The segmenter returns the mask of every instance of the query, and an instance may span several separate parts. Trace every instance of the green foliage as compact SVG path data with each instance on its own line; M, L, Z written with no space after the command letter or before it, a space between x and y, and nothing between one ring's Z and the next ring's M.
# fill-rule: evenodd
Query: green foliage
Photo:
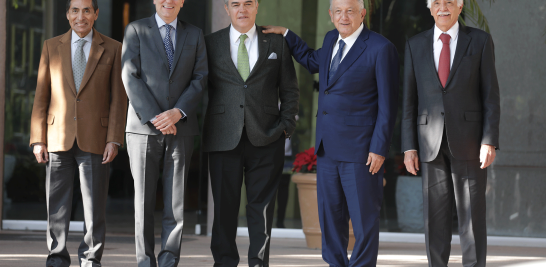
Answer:
M18 9L19 5L18 6L18 1L16 0L12 0L12 6L16 9Z
M459 22L464 25L467 25L467 21L471 22L479 28L489 33L491 32L489 28L487 19L482 12L477 0L465 0L465 2L462 13L464 15L459 17ZM489 1L490 6L494 0L482 0L485 1Z
M366 26L367 24L369 28L370 27L371 21L371 17L375 11L377 9L381 6L382 0L364 0L364 6L366 10L368 15L366 17Z

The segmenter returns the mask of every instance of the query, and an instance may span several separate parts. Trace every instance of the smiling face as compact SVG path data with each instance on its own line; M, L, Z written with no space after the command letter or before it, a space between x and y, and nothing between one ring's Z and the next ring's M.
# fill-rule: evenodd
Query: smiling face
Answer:
M182 8L184 4L184 0L154 0L153 3L154 3L156 7L156 11L159 16L164 22L168 24L175 20L177 17L181 8Z
M66 15L72 29L76 34L82 38L88 35L91 30L92 30L94 23L98 18L99 10L94 10L92 4L92 0L72 0L70 7Z
M446 32L454 26L458 20L458 18L463 9L463 5L459 6L458 7L457 0L433 0L430 8L431 14L434 18L437 27L444 32Z
M366 9L362 8L362 10L358 0L333 0L330 8L329 12L331 19L342 38L348 37L358 29L362 23L366 14Z
M242 33L248 32L255 24L256 17L258 12L258 2L255 0L229 0L228 4L224 6L226 10L233 26L236 30Z

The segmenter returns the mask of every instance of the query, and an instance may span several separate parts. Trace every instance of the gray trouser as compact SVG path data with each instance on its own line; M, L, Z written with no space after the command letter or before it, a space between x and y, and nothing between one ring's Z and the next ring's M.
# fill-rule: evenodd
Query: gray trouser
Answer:
M184 205L184 191L193 148L194 136L170 135L146 135L127 133L126 137L135 191L135 234L136 254L138 267L157 267L154 251L154 210L156 202L156 192L160 171L160 163L163 158L163 169L162 178L164 207L162 221L161 250L158 255L157 260L159 266L177 266L180 258L180 251L182 238Z
M45 266L66 267L70 266L70 257L66 247L66 241L68 233L71 213L73 191L74 175L77 168L79 169L84 215L84 239L79 246L78 253L80 265L86 267L92 267L101 266L100 262L104 248L106 227L105 222L105 211L108 192L109 170L109 164L102 164L102 155L82 151L76 143L68 152L49 152L49 161L46 165L46 195L48 220L47 231L47 243L49 254Z

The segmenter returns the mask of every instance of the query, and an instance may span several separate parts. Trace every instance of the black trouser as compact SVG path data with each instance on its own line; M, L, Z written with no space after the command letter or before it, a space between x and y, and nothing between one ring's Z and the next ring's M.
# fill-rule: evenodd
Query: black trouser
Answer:
M457 160L450 153L445 131L439 153L435 160L422 164L424 208L425 229L428 261L430 267L447 266L450 254L452 231L452 216L453 200L455 200L457 210L463 262L463 266L473 266L478 267L485 266L487 250L486 213L486 203L485 194L487 175L487 170L481 169L479 159L471 160Z
M285 218L288 201L289 195L289 190L291 175L289 174L282 174L281 177L278 189L277 198L277 220L276 227L279 228L285 228L284 221Z
M209 152L209 163L212 191L214 199L214 219L211 244L211 249L215 262L214 266L231 267L237 266L239 262L239 256L235 240L236 238L237 226L243 179L243 173L246 188L247 200L246 212L250 243L248 254L248 264L253 267L260 266L269 266L269 249L275 198L282 170L284 155L284 135L276 141L266 146L258 147L252 145L244 129L241 139L236 148L230 151L214 152Z

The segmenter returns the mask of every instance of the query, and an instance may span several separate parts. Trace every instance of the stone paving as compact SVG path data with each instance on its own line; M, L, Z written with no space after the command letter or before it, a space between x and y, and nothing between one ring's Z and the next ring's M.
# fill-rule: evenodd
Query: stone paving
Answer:
M22 232L0 231L0 266L21 267L44 266L47 255L45 232ZM306 248L304 239L287 239L273 238L271 245L270 267L328 267L322 260L321 251ZM546 248L497 247L490 245L488 255L488 266L504 266L513 267L518 266L525 267L546 267ZM424 244L390 243L380 243L378 266L427 266L427 263ZM134 241L134 237L129 235L121 235L108 235L102 263L106 267L136 267ZM209 247L211 237L189 235L185 235L183 240L181 258L179 266L198 267L204 266L211 267L213 262ZM69 251L72 257L72 266L78 266L76 253L82 234L69 234L68 243ZM249 243L248 238L240 236L237 240L241 258L240 266L247 266L247 259L246 254ZM460 245L453 245L452 256L450 260L450 266L462 266ZM156 246L156 254L160 247ZM160 242L157 236L156 243Z

